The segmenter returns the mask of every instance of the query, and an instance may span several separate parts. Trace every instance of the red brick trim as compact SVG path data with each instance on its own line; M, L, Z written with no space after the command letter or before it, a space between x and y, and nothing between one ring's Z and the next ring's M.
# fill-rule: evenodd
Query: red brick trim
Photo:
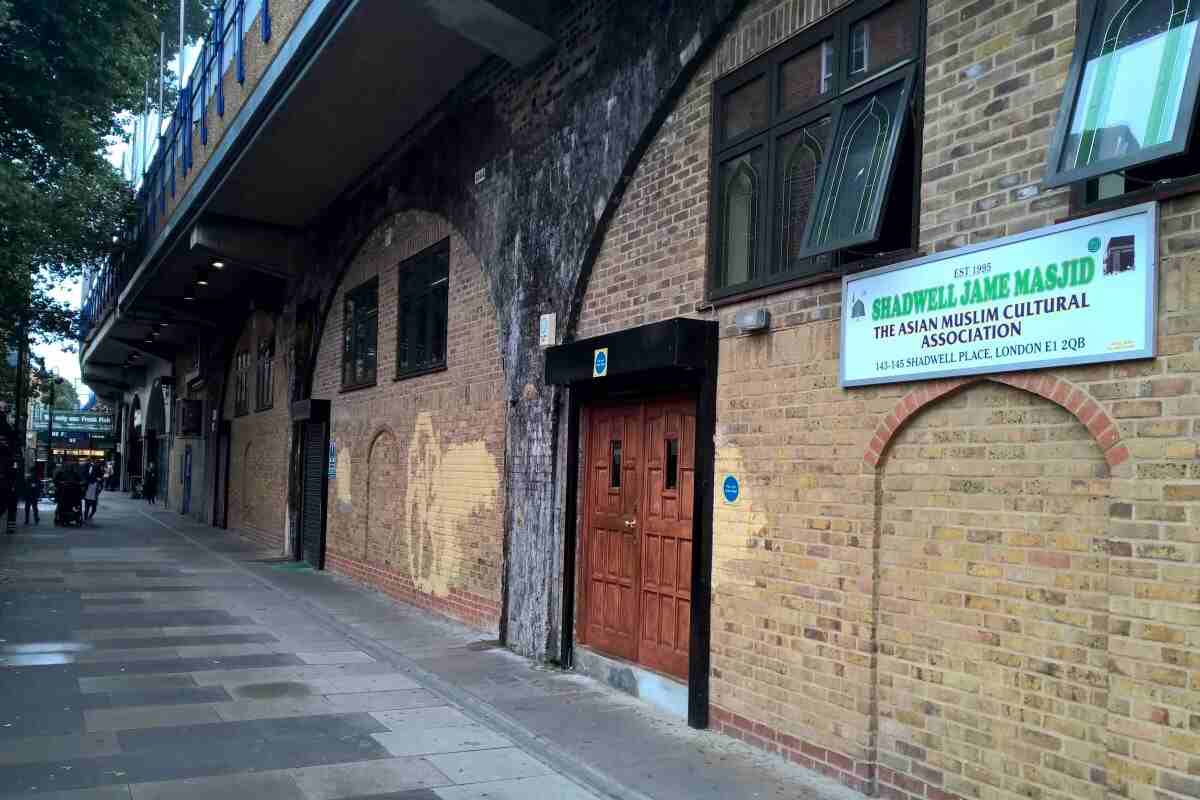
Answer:
M734 713L715 705L710 705L710 729L780 756L805 768L822 774L864 794L895 800L964 800L960 797L918 778L865 760L855 760L841 753L800 739Z
M358 560L326 552L326 568L333 573L345 576L374 588L393 598L417 607L437 613L489 633L495 633L499 630L500 610L499 603L472 593L454 589L445 597L439 597L420 591L410 578Z
M1119 427L1102 406L1081 387L1045 372L1018 372L994 375L937 380L924 383L904 396L879 424L864 453L864 460L873 467L878 467L892 438L910 417L926 405L966 386L986 380L1004 384L1031 392L1051 401L1070 411L1089 431L1102 450L1109 465L1114 467L1128 460L1130 454L1126 446L1121 444Z
M872 794L874 767L870 762L852 759L844 754L804 741L759 722L754 721L715 705L710 705L710 728L722 734L738 739L755 747L778 755L807 769L815 771L865 794Z

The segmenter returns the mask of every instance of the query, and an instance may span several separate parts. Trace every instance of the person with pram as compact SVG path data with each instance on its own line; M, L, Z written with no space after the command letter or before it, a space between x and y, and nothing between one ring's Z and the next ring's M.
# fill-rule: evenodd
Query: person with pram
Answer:
M55 493L56 507L54 521L55 525L72 525L81 526L83 522L83 504L84 486L83 481L75 465L69 464L61 468L55 475Z

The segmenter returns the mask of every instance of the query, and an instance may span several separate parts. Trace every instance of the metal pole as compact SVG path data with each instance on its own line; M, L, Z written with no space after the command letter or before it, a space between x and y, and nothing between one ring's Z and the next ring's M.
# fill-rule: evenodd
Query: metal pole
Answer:
M54 474L53 467L54 463L53 442L53 433L54 405L56 397L56 387L53 377L50 377L48 381L50 390L50 401L48 411L48 422L47 439L48 443L47 466L47 473L53 480Z
M29 346L27 320L21 319L14 397L15 431L14 441L15 451L13 455L15 474L7 511L6 532L10 535L15 534L18 505L17 487L22 485L25 472L24 453L26 433L26 417L25 408L27 401L25 390L27 382L26 373L26 366L29 356Z
M165 30L160 30L160 47L158 69L158 118L157 133L160 140L162 135L162 129L164 102L165 38Z
M178 55L179 85L182 88L186 73L185 52L185 12L187 0L179 0L179 50Z

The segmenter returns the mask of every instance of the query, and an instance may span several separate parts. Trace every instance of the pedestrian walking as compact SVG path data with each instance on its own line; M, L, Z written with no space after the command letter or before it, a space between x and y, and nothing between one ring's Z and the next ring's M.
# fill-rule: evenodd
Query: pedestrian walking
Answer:
M84 495L84 521L90 520L95 515L98 505L98 500L101 489L101 477L98 470L93 470L93 475L89 478Z
M40 524L39 504L42 494L42 485L34 473L30 472L26 475L22 489L22 496L24 501L25 515L25 524L29 526L31 511L35 524Z
M156 469L154 464L150 463L143 478L142 491L143 495L149 504L154 505L156 502L158 485L158 478Z

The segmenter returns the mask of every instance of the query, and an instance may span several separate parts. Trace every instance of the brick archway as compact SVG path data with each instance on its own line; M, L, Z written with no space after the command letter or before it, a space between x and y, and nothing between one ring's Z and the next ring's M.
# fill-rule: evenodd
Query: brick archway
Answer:
M1108 464L1113 468L1129 459L1129 450L1120 442L1120 431L1115 421L1085 390L1067 381L1044 372L1020 372L1007 374L937 380L925 383L905 395L878 425L864 455L865 462L873 467L878 467L891 440L908 419L925 406L966 386L985 381L1000 383L1025 390L1049 400L1070 411L1090 432L1101 449Z

